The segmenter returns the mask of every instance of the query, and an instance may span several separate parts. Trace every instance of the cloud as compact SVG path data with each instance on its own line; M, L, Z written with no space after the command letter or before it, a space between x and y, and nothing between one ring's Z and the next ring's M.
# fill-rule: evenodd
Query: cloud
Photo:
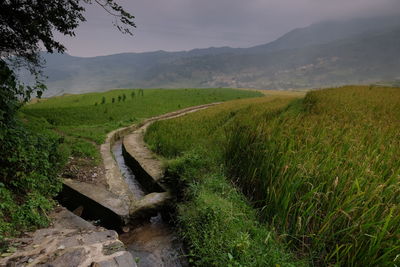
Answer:
M88 8L86 15L88 22L80 26L76 38L58 37L67 45L69 54L83 56L90 56L122 52L162 50L186 50L194 48L214 46L221 46L246 47L271 41L294 28L303 27L322 20L337 19L345 19L363 16L379 16L389 14L400 14L400 0L256 0L151 0L139 1L125 0L121 3L136 16L137 29L134 37L122 36L111 24L111 18L100 8L92 6Z

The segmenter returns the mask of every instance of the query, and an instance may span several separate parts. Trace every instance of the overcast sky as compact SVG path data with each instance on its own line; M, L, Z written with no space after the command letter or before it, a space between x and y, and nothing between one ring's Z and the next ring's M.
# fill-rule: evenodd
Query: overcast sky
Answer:
M112 24L112 18L100 8L93 5L88 7L85 13L87 21L78 27L75 38L58 37L67 47L67 53L76 56L90 56L105 55L124 52L139 52L161 50L171 51L188 50L195 48L203 48L214 46L248 47L272 41L294 28L304 27L316 22L331 19L345 19L357 17L373 16L400 13L400 0L125 0L119 2L129 11L135 15L137 27L134 31L134 36L122 35Z

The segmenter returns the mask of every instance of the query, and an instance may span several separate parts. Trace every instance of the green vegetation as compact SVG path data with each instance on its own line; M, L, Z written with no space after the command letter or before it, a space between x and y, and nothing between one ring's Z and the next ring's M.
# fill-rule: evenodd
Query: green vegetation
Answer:
M267 225L259 223L256 212L249 204L242 194L235 189L224 176L224 168L221 168L224 138L224 133L237 115L239 111L247 110L253 105L261 104L265 106L271 105L284 106L288 104L292 98L282 96L277 98L261 98L232 101L176 119L158 122L150 126L145 138L152 148L170 159L166 174L166 180L171 184L171 188L177 188L177 195L183 201L178 204L178 222L184 239L189 245L190 251L189 255L196 266L297 266L304 265L292 258L279 243L273 231Z
M0 1L0 55L0 191L0 253L7 250L7 245L4 241L5 236L9 237L38 226L44 226L49 222L46 214L52 207L52 199L60 189L61 185L57 178L58 172L63 165L68 153L63 149L62 140L50 130L45 121L39 119L29 118L29 126L24 125L18 117L19 109L33 96L41 96L46 87L43 83L43 79L41 51L44 49L50 53L56 52L63 53L66 47L52 37L54 33L70 36L74 36L74 31L85 18L83 14L85 10L84 6L93 2L89 1L75 1L43 0L39 1L27 1L23 2L5 1ZM131 29L135 27L134 16L129 13L121 6L112 0L108 0L106 4L99 3L105 10L119 21L117 29L126 34L132 34ZM20 77L21 73L25 73L30 78L26 79ZM24 80L31 80L25 85ZM23 116L24 122L28 118Z
M300 256L309 257L314 264L320 265L369 266L392 266L400 263L400 188L399 184L400 174L400 104L400 88L346 87L310 92L303 100L291 100L286 97L240 101L236 104L230 103L169 121L160 121L150 127L145 139L154 150L168 158L176 158L169 168L176 169L173 163L196 152L202 160L207 159L246 196L253 206L257 208L260 221L268 224L265 228L275 230L280 240L284 240ZM184 194L187 200L180 205L179 213L184 235L191 245L193 255L208 255L211 263L224 255L209 243L197 243L200 238L217 241L221 238L231 245L236 239L233 235L226 240L223 233L214 228L216 232L208 233L202 226L209 227L201 217L203 210L218 205L225 206L229 203L240 206L241 201L230 202L229 187L221 178L212 174L213 168L204 168L193 176L185 176L186 170L180 170L173 178L186 187ZM234 225L223 209L213 209L213 216L221 218L224 229L234 229ZM242 261L239 255L229 252L235 260ZM210 194L219 195L219 199L206 196ZM249 243L257 242L255 238L250 238ZM214 190L220 184L224 189ZM236 214L243 214L237 207ZM181 173L184 181L178 181ZM233 216L239 219L231 209Z
M15 123L13 127L1 128L0 133L0 141L1 145L0 158L0 244L4 237L16 235L22 232L38 226L45 226L50 221L45 214L52 208L54 203L52 198L61 188L61 183L57 178L58 172L66 161L66 148L60 142L58 137L42 128L43 122L32 121L31 125L31 129L27 129L19 123Z
M52 197L56 195L60 188L62 183L56 178L70 155L76 157L90 159L89 164L96 165L100 160L98 145L103 142L107 133L117 128L139 122L145 118L190 106L207 103L239 98L254 97L262 94L246 91L226 89L185 89L183 90L129 90L120 90L103 93L95 93L83 95L73 95L39 100L23 107L19 115L20 123L16 122L7 127L1 127L0 136L1 149L0 154L0 220L0 241L7 236L12 236L35 227L47 225L48 221L46 214L53 206ZM112 103L113 98L121 101ZM133 98L127 98L128 93ZM88 164L86 160L81 164Z
M83 157L87 157L95 159L95 163L100 159L99 150L95 147L104 142L106 136L110 131L139 122L146 118L191 106L214 102L224 101L239 98L244 98L260 96L260 93L248 91L218 88L220 89L185 89L179 90L175 89L171 90L161 89L148 89L145 94L143 89L129 90L115 90L104 93L94 93L79 95L70 95L41 100L38 103L26 105L21 111L28 117L44 118L49 123L50 127L65 137L65 141L70 147L74 156ZM116 101L116 99L122 100L126 94L132 95L131 100L125 97L125 101Z
M207 151L191 151L170 162L167 174L170 180L178 182L183 189L182 183L186 184L183 194L178 194L186 200L178 205L177 220L181 235L187 243L190 250L188 255L191 263L196 266L302 266L306 264L296 260L277 242L276 237L266 226L258 222L255 210L247 203L242 194L235 189L225 178L222 171L211 157L207 158Z

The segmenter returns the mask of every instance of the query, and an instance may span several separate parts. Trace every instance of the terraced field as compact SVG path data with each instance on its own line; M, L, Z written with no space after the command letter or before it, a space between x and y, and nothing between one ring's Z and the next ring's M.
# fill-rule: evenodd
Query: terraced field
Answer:
M207 263L228 264L232 262L243 265L253 259L252 267L264 264L264 259L253 254L262 244L261 240L269 240L272 235L295 251L300 258L309 260L318 265L371 266L392 266L400 263L400 183L400 89L368 86L346 87L309 92L303 100L283 96L231 102L172 121L154 123L145 138L152 149L165 157L169 163L170 179L181 188L182 198L188 200L179 205L178 211L183 234L191 245L192 253ZM244 212L245 207L254 207L257 211L252 217ZM247 228L245 221L255 225L260 222L256 228Z
M104 142L107 133L118 128L141 122L143 119L192 106L235 99L262 96L260 92L217 88L215 89L150 89L142 90L138 89L114 90L103 93L93 93L78 95L69 95L40 100L26 106L22 110L24 117L32 122L39 120L37 124L43 127L43 122L50 128L62 135L75 156L86 157L92 157L99 160L99 154L96 146ZM35 122L30 124L34 126Z

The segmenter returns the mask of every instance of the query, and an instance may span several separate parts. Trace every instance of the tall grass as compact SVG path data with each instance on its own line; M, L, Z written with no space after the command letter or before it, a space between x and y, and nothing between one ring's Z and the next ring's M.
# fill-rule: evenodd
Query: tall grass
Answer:
M188 152L172 161L168 168L168 176L176 176L187 183L185 201L178 204L177 224L183 238L187 243L189 259L193 266L305 266L304 262L295 259L276 239L274 234L268 227L257 221L257 216L255 211L248 203L242 194L230 184L212 158L204 158L204 152L198 150Z
M195 266L304 266L304 262L296 260L276 239L274 232L268 227L258 221L256 212L241 193L226 178L221 167L223 148L222 144L226 143L224 132L238 114L245 112L255 104L268 104L278 106L286 106L292 98L261 98L232 101L183 117L171 120L157 122L150 126L146 134L145 139L154 150L168 158L172 159L168 163L166 180L173 184L172 187L180 191L177 195L186 200L178 204L178 224L183 237L188 244L190 258Z
M295 100L288 105L289 100L280 98L272 101L257 101L246 106L222 106L168 122L156 123L149 131L147 139L151 146L166 156L174 156L199 146L208 149L208 154L214 157L217 163L223 167L227 176L247 197L259 211L260 218L274 227L281 237L301 255L309 255L316 265L373 266L393 266L400 263L400 89L362 86L349 86L308 93L304 100ZM229 115L229 120L221 120Z
M349 266L390 266L400 261L400 182L400 90L388 88L346 87L345 88L326 90L309 93L302 103L296 103L276 116L261 123L246 124L238 121L229 132L224 159L230 177L260 209L264 219L274 225L279 232L287 234L288 240L298 248L312 254L315 262L324 264L333 263Z

